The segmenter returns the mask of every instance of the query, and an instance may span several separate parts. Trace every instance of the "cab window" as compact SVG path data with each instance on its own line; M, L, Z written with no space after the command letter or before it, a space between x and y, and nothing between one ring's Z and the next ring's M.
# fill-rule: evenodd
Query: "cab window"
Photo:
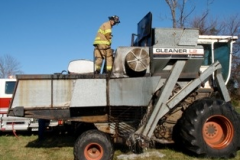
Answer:
M14 81L7 81L5 84L5 94L13 94L14 89L16 82Z

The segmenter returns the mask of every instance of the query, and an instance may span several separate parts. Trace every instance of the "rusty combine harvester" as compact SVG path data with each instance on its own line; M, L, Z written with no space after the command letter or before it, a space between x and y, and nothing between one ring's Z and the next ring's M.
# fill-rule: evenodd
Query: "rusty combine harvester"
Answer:
M113 158L113 143L124 143L131 148L133 152L141 152L145 148L152 147L156 143L175 143L197 155L214 158L225 158L234 157L240 143L240 128L238 115L230 103L230 97L226 85L230 76L232 53L232 47L237 38L232 36L200 36L197 29L152 28L152 15L150 11L138 24L137 38L132 35L132 45L128 47L120 47L116 50L113 67L111 74L94 74L93 62L83 60L70 62L67 74L35 75L18 75L16 88L8 115L22 117L29 117L33 118L63 120L81 128L83 132L76 141L74 148L74 158L80 160L107 160Z

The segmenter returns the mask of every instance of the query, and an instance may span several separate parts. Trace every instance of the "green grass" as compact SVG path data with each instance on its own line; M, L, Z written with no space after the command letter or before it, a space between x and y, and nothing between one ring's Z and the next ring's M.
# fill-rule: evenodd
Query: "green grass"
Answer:
M73 160L73 148L76 137L71 135L65 134L60 135L58 134L47 133L45 140L42 142L37 141L38 136L35 134L18 133L16 138L13 134L4 134L0 136L0 154L1 160L34 160L38 159L45 160ZM171 145L165 145L161 146L158 146L154 149L148 151L153 151L161 153L165 155L162 159L154 156L134 159L137 160L157 160L161 159L168 160L183 160L181 159L188 160L208 160L202 158L192 157L177 150ZM124 154L133 154L130 152L125 147L121 146L115 146L114 160L117 160L117 156ZM232 160L240 160L240 151L238 151L237 156Z
M235 107L236 111L240 114L240 107Z
M45 140L41 143L37 141L37 135L33 135L25 134L23 135L18 135L20 136L16 137L13 135L2 135L0 138L0 154L1 160L34 160L38 159L47 160L73 160L73 140L71 137L67 136L59 135L46 137L46 140Z
M37 141L38 135L30 133L17 132L17 138L11 133L7 133L0 135L0 154L1 160L34 160L38 159L45 160L73 160L73 149L74 143L77 137L67 134L60 134L47 132L46 135L45 140L42 142ZM158 146L153 150L148 151L153 151L161 153L165 155L163 158L161 158L154 156L142 158L138 158L134 160L157 160L161 159L168 160L183 160L181 159L188 160L208 160L203 158L192 157L187 154L182 153L182 152L175 149L173 145L161 145L163 146ZM115 147L114 160L117 160L117 156L124 154L133 154L125 147L116 145ZM240 150L239 150L236 157L231 160L240 160ZM240 105L234 105L238 113L240 113ZM235 102L235 104L239 104L239 102Z

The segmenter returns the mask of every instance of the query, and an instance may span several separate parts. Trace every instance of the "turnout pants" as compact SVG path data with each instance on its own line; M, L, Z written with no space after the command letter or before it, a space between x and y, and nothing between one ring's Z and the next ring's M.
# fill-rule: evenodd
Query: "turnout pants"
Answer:
M103 60L104 58L105 60L106 72L110 72L112 70L113 60L113 55L111 47L108 45L100 44L102 45L95 45L94 51L95 61L95 71L98 73L100 73Z

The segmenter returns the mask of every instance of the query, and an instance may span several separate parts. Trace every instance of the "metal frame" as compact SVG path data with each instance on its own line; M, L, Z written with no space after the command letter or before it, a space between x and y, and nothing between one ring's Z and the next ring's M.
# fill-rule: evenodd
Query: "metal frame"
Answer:
M226 102L230 102L230 96L226 87L222 76L221 71L222 66L221 65L218 61L211 65L197 78L192 81L191 81L184 87L175 95L170 99L169 98L172 91L176 83L183 68L185 64L185 61L177 61L168 79L164 85L160 96L154 107L154 109L147 123L142 132L141 131L142 128L138 129L135 133L136 134L140 133L143 138L149 139L152 137L153 133L154 130L160 118L161 118L168 112L173 108L183 99L200 85L204 82L215 72L216 81L218 85L218 87L221 91L223 98Z

